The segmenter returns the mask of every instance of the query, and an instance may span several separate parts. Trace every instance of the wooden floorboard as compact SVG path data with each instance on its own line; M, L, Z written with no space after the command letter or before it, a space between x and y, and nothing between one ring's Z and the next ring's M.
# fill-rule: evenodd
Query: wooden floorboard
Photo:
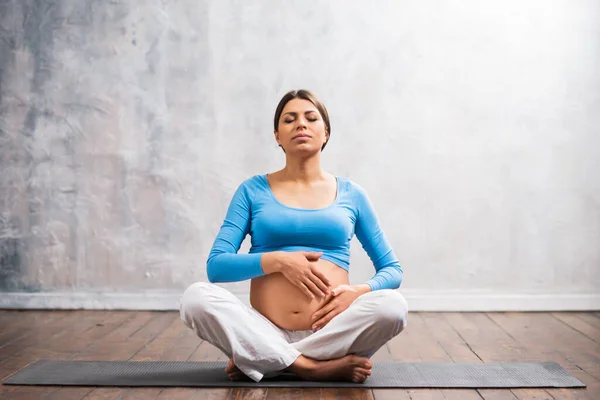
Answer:
M0 398L13 399L198 399L371 399L379 400L416 399L600 399L600 314L593 312L513 313L410 313L408 327L373 356L373 361L424 361L480 363L499 362L555 361L587 385L586 389L455 390L451 389L346 389L324 388L320 389L276 388L265 389L137 388L108 388L0 386ZM226 361L227 357L212 345L199 339L184 325L176 312L82 311L0 311L0 378L4 379L37 359L164 361Z

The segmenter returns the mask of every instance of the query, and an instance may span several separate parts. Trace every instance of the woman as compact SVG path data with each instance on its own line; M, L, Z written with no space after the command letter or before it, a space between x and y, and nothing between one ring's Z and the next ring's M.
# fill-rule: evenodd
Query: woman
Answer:
M380 227L377 217L364 190L350 179L334 176L322 170L319 158L332 133L326 107L309 90L289 91L281 100L275 112L274 125L275 139L286 155L286 165L281 171L249 178L237 188L208 258L207 273L210 283L199 282L190 286L181 297L181 319L203 339L216 346L230 358L226 371L231 380L250 378L255 381L287 371L307 380L340 380L364 382L371 373L372 365L369 359L376 351L406 327L407 305L401 294L394 290L401 285L403 273L396 257ZM350 286L348 276L351 238L355 233L374 265L376 274L365 284ZM251 279L249 308L230 292L211 283L242 281ZM247 234L251 234L252 246L248 254L236 254Z

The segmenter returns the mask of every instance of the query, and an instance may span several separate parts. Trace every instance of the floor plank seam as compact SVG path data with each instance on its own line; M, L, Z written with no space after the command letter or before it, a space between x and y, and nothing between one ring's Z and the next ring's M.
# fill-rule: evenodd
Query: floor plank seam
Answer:
M598 378L593 375L592 375L589 373L583 368L578 365L575 365L577 368L591 378L599 382L600 382L600 378Z
M555 319L567 327L586 337L594 342L598 344L600 344L597 340L589 336L585 333L574 327L565 321L564 321L556 316L554 313L549 314Z
M484 314L493 324L499 328L516 343L519 343L519 341L513 336L496 321L488 314L490 313L484 313Z
M25 338L33 334L33 330L32 330L28 332L27 332L20 336L0 346L0 349L17 341ZM71 316L70 314L66 314L56 319L54 322L61 322ZM1 364L6 360L0 360L0 364ZM56 334L63 332L68 329L68 328L64 330L57 333ZM18 354L19 353L15 353L13 356ZM8 358L12 357L12 356L8 357Z
M451 324L449 324L449 325L461 339L463 342L472 353L483 363L484 363L484 361L474 350L471 346L465 339L460 332L457 331L455 327Z

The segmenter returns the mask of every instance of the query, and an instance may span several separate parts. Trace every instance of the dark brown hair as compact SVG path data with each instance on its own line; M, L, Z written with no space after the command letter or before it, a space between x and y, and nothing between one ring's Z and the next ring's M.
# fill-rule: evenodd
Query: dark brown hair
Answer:
M327 140L322 146L321 151L325 148L331 134L331 129L329 116L326 108L322 101L319 100L315 94L308 90L301 89L299 90L291 90L284 95L280 101L276 109L274 119L274 130L278 131L279 120L285 106L290 100L298 98L311 102L317 109L323 118L328 136Z

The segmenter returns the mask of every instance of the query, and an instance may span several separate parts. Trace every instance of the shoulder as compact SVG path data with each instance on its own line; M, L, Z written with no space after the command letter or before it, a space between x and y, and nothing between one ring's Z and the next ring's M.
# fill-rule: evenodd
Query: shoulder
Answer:
M258 175L258 174L250 177L241 182L242 183L238 186L241 188L250 189L254 189L265 186L264 185L265 179L265 175Z
M341 188L345 193L354 198L360 198L366 196L366 191L360 184L353 180L349 178L345 177L337 177Z
M255 197L256 193L261 191L265 189L265 181L264 175L254 175L244 180L240 183L235 191L235 197L247 199L245 200L250 201Z
M349 206L355 211L357 219L371 221L377 218L375 214L374 208L366 189L358 183L348 178L342 178L340 181L347 199Z
M347 201L351 208L355 210L359 214L366 208L371 208L371 203L367 192L363 186L357 182L349 178L345 177L338 177L340 189L340 192Z

